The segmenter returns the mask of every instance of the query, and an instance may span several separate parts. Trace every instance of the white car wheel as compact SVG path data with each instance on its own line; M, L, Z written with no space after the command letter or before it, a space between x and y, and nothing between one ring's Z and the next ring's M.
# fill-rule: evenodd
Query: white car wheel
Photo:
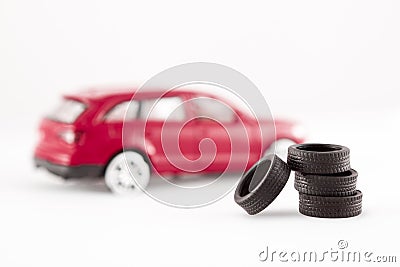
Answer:
M296 144L295 142L289 139L279 139L272 143L269 148L265 151L263 156L265 157L266 155L275 153L280 158L284 161L286 162L287 160L288 151L288 147L294 144Z
M144 159L142 155L136 152L132 151L125 151L115 156L108 165L105 172L105 182L107 186L113 193L122 194L132 194L139 193L146 188L149 182L150 178L150 168L148 163Z

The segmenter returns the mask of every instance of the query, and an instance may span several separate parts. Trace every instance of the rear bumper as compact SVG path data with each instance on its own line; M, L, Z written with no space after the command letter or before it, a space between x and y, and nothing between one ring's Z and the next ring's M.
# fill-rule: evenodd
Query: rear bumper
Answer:
M93 177L99 177L103 176L104 166L100 165L87 165L69 166L52 163L52 162L35 157L34 158L34 162L36 167L45 168L50 172L56 175L60 176L64 178L72 178Z

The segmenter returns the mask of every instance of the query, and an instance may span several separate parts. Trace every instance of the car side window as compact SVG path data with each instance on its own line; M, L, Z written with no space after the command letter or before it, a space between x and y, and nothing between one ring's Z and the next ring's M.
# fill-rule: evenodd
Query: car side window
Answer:
M193 98L190 102L195 110L196 116L201 117L213 119L220 122L233 122L237 120L237 117L233 110L226 104L217 100L206 97L200 97L198 98Z
M164 97L157 99L151 99L143 100L141 105L140 114L140 118L144 120L167 121L165 120L172 121L183 121L185 118L185 110L182 98L178 97Z
M124 102L117 104L112 108L108 111L104 117L104 120L109 122L112 121L123 121L125 117L125 119L130 120L136 119L138 114L139 108L139 103L136 101L124 101ZM126 114L126 119L125 116L125 112Z

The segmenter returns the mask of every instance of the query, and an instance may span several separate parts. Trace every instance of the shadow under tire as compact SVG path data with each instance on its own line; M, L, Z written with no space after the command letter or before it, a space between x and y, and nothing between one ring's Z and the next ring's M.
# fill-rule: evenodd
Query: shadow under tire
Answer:
M326 218L342 218L353 217L361 214L362 210L362 192L358 190L352 195L340 197L315 196L299 193L299 212L304 215L313 217Z
M321 175L317 174L309 174L298 172L295 173L295 181L294 186L297 191L301 193L310 195L329 196L348 196L354 194L356 190L356 187L358 172L352 169L341 173Z
M350 164L350 151L347 147L333 144L299 144L297 145L293 145L288 148L288 157L287 162L292 170L304 173L317 174L329 174L345 172L351 169Z
M290 174L290 167L276 155L268 155L260 160L245 173L239 182L234 195L235 202L245 210L249 215L254 215L262 211L272 203L282 190L287 182Z

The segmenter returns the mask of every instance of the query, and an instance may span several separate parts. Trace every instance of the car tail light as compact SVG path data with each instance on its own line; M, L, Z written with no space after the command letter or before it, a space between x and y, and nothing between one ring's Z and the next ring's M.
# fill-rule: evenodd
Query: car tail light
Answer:
M79 140L81 136L81 133L79 132L75 132L71 130L65 130L67 131L62 131L59 135L62 140L68 144L73 144L78 143Z

